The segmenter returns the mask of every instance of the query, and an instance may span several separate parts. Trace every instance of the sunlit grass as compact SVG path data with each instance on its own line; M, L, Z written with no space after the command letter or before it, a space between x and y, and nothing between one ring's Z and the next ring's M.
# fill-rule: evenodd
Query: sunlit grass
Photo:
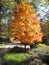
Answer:
M7 61L11 61L11 60L19 62L21 62L29 57L29 55L25 53L7 53L4 55L4 59Z
M24 65L22 64L24 61L25 60L30 56L26 53L7 53L3 56L4 58L4 59L7 64L8 65Z
M4 46L6 44L1 44L0 42L0 46Z

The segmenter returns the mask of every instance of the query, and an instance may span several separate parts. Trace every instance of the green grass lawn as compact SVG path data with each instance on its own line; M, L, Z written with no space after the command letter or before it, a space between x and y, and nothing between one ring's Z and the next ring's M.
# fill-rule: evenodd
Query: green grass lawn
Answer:
M30 56L26 53L6 53L4 56L4 60L6 61L8 65L21 65L22 63L20 62L22 62L28 58Z
M4 46L6 44L1 44L0 42L0 46Z

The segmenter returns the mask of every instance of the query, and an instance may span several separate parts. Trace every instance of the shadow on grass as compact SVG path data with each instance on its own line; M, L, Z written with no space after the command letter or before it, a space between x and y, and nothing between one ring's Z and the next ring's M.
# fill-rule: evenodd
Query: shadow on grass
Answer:
M30 50L27 48L28 49L24 48L15 47L10 50L6 52L11 53L15 52L14 53L16 52L17 53L26 53Z
M6 61L5 64L6 65L24 65L23 62L19 62L12 60L8 60L10 61Z
M49 55L45 55L41 57L41 58L44 64L45 63L48 65L49 65Z

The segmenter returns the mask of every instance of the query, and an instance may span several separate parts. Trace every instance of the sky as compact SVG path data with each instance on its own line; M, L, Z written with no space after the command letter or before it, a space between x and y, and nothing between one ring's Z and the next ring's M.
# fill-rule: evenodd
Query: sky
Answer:
M45 6L38 6L37 9L38 9L37 13L40 14L38 18L39 19L41 19L45 16L49 9L49 5L47 6L43 7Z
M39 19L37 20L43 19L43 18L46 14L49 9L49 4L48 6L44 6L38 5L37 8L37 12L39 15L37 19ZM3 21L6 25L8 22L8 18L7 17L3 19ZM6 13L9 14L9 12L13 12L11 10L7 10ZM47 18L46 17L46 19L47 19Z

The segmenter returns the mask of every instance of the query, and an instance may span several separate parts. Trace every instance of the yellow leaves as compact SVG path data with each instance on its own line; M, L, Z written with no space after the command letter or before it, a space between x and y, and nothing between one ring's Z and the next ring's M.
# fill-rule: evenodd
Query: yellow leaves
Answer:
M37 42L42 42L42 39L39 35L36 39Z
M39 43L38 46L42 47L46 47L46 45L44 44Z
M10 41L13 42L14 41L14 37L10 37Z
M12 20L11 19L10 24L12 27L10 29L10 35L13 36L12 39L13 42L13 37L14 37L20 41L30 44L34 44L35 42L36 41L40 41L38 42L42 41L42 37L43 33L42 35L40 26L39 22L40 23L37 19L36 14L34 9L32 9L29 3L24 3L22 2L21 4L17 5L16 9L18 9L13 12L14 18L14 20Z
M34 37L35 33L33 32L28 32L28 36L30 37Z

